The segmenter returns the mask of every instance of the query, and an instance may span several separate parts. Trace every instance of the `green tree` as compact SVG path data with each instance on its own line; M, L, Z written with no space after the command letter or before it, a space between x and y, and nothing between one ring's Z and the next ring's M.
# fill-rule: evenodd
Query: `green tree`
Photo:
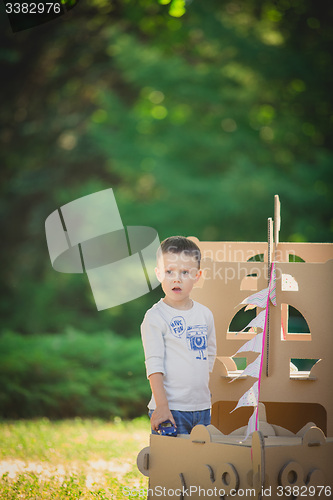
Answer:
M331 207L332 193L331 94L332 4L327 1L315 3L309 0L193 1L185 9L182 2L163 5L155 0L121 1L88 0L81 2L64 17L33 29L13 34L5 17L1 17L2 96L1 129L2 190L1 197L4 242L3 275L5 286L1 306L4 327L27 333L62 331L68 323L89 331L109 327L125 335L136 334L145 309L159 296L159 291L117 308L97 314L85 277L59 274L51 268L44 237L44 221L53 210L73 199L113 186L124 225L149 225L158 230L161 239L171 234L195 235L204 240L266 240L266 219L273 214L273 195L279 193L282 204L281 241L330 241L332 232Z

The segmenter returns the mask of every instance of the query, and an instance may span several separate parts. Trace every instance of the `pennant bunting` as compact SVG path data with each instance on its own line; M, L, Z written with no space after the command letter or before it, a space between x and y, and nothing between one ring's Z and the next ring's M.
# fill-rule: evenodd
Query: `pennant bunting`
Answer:
M260 377L259 376L261 364L261 359L262 355L260 354L256 359L255 361L251 363L237 376L233 379L230 381L232 382L237 379L241 376L247 375L256 378Z
M257 327L262 329L262 330L264 329L265 319L265 314L266 312L267 311L263 310L242 330L240 331L243 332L246 328L253 327Z
M246 306L244 310L245 311L251 310L256 308L258 306L254 305L249 304L249 305Z
M256 423L257 417L258 407L256 407L248 422L248 423L244 440L246 440L256 429Z
M239 400L236 407L229 413L231 413L237 409L237 408L245 406L257 406L258 404L258 381L253 384L253 385Z
M242 304L250 304L248 305L264 308L266 307L269 288L267 286L267 288L260 291L244 299L241 303Z
M236 352L234 356L239 353L242 352L254 352L261 353L262 349L263 332L257 334L254 338L248 341Z
M230 381L232 382L242 376L246 375L258 379L248 391L242 395L234 409L230 413L243 406L255 406L254 411L249 420L247 425L245 439L256 430L258 429L258 405L260 394L260 388L262 372L263 350L266 336L268 311L270 301L275 307L277 303L276 298L276 274L274 262L272 263L269 286L262 290L244 299L240 304L246 304L245 311L258 307L263 309L242 331L248 328L252 331L257 328L262 329L262 332L257 334L243 345L234 355L243 352L255 352L259 354L255 360L251 363L237 376Z
M261 365L261 361L262 355L260 354L255 360L255 361L251 363L246 367L242 373L242 375L247 375L256 378L260 377L259 376L260 369Z

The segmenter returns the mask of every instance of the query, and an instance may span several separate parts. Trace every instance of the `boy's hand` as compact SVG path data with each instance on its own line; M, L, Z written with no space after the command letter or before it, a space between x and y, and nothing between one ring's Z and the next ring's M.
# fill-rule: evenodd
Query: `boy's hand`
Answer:
M164 406L160 407L156 407L156 408L152 414L151 419L151 426L153 430L158 431L158 427L159 425L167 420L170 420L175 427L177 427L173 416L168 406Z
M163 374L160 372L155 372L149 376L149 379L153 395L155 399L156 404L156 408L152 414L151 419L151 424L152 430L157 431L159 425L169 419L176 428L176 424L174 418L169 408L167 399L164 387L163 378Z

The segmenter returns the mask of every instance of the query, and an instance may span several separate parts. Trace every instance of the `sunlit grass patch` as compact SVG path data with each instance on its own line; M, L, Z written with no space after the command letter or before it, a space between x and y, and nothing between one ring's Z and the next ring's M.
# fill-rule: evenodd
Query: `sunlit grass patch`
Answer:
M134 485L111 478L106 477L102 484L96 482L91 485L86 485L85 475L77 475L73 474L64 478L60 483L58 477L52 476L48 479L41 479L39 475L34 473L21 474L15 479L9 479L7 474L4 474L0 480L0 489L1 497L7 500L28 499L40 500L61 499L67 500L114 499L121 499L128 496L128 491L132 491L136 492L144 491L147 487L145 480L141 480ZM131 498L136 497L135 493Z
M104 422L100 420L88 420L80 419L52 422L46 419L30 421L4 422L0 424L0 497L11 500L22 499L98 499L124 498L123 488L143 489L147 487L147 481L136 468L136 458L139 451L149 443L149 422L146 417L131 421L122 421L118 419L113 422Z

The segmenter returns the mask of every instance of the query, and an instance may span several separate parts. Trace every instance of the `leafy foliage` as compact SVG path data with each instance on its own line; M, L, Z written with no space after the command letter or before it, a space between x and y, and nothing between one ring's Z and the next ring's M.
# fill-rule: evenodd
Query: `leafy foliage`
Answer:
M3 334L0 338L0 383L2 388L0 398L1 416L5 418L31 418L42 416L57 418L84 416L109 418L114 415L128 418L143 414L146 410L149 392L149 386L145 373L142 345L139 339L125 339L110 333L97 333L90 335L69 329L66 334L26 336L10 333Z
M78 3L69 13L51 23L13 35L3 15L1 20L2 92L0 147L2 188L0 206L4 222L5 255L3 261L4 294L1 303L2 326L24 333L61 332L69 325L85 331L110 329L128 337L136 335L145 310L159 297L160 291L98 315L85 277L56 273L51 267L45 242L44 223L47 216L58 207L81 196L112 186L124 225L147 225L157 229L161 239L172 234L194 235L204 240L266 240L266 219L273 214L273 195L279 193L282 204L281 241L330 241L332 234L331 204L332 196L332 109L332 32L330 24L332 5L330 1L312 2L308 0L194 1L186 5L184 1L130 0L109 1L87 0Z

